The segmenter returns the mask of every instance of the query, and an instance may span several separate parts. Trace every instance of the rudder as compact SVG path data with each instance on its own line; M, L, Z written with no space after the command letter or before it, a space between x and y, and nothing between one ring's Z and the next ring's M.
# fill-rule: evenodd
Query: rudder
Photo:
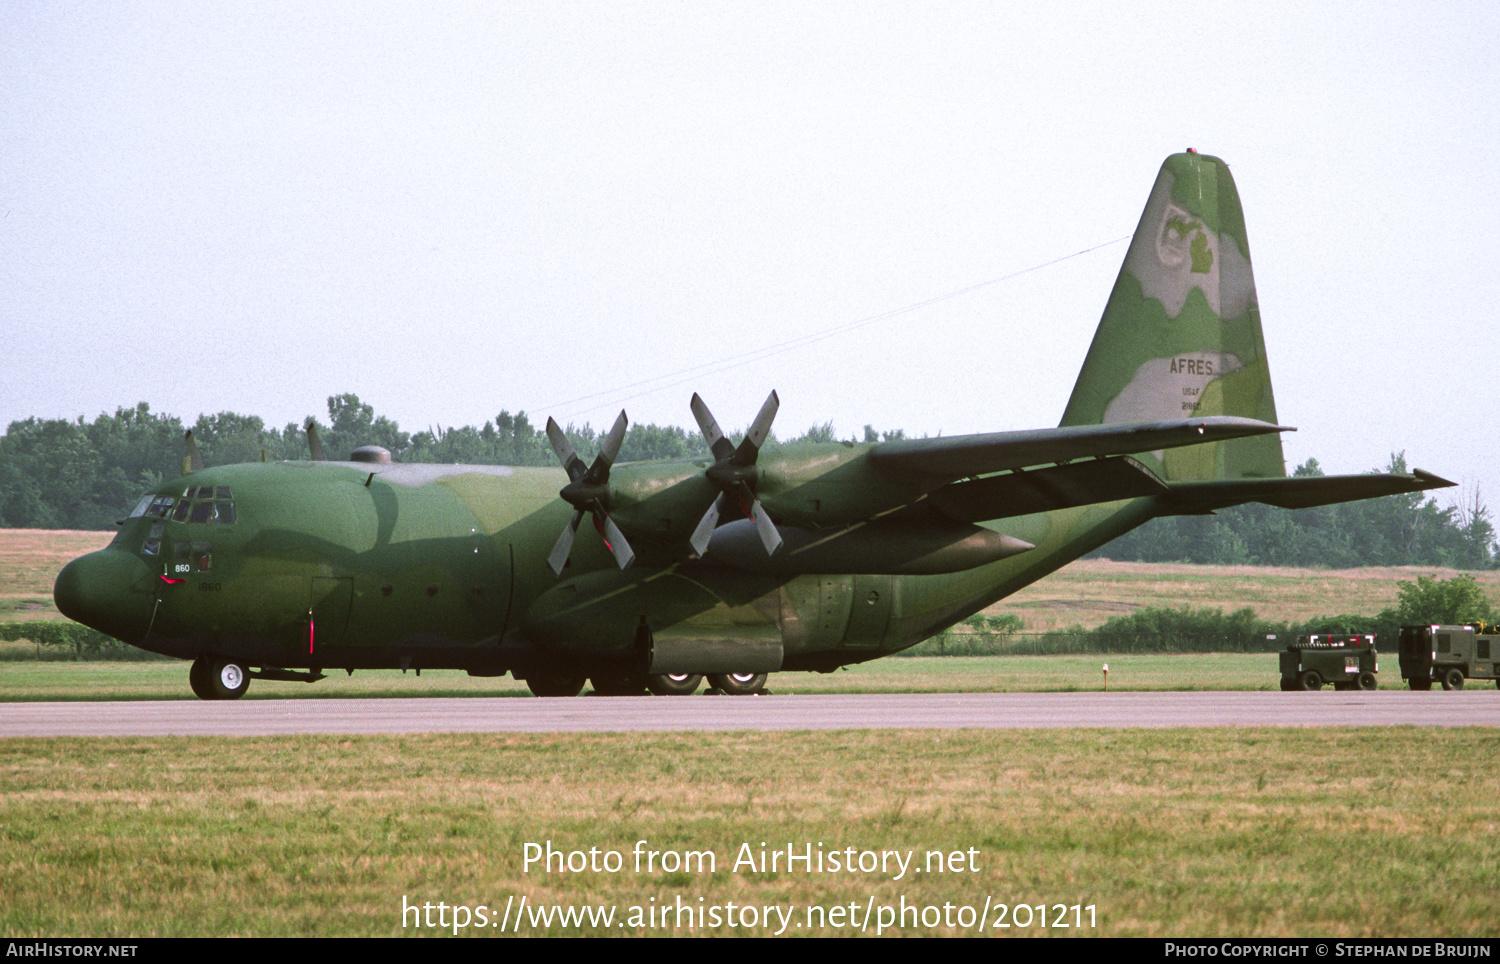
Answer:
M1242 210L1227 164L1215 157L1183 152L1164 161L1062 419L1061 426L1160 421L1210 415L1242 416L1277 423ZM1285 477L1285 468L1279 435L1265 435L1135 456L1169 481Z

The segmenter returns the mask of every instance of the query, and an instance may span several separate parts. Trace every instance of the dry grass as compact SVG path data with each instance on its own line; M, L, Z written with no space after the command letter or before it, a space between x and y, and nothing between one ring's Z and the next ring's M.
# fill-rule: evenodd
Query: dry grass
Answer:
M52 588L58 572L73 558L104 547L114 536L113 532L0 529L0 620L62 619L52 602Z

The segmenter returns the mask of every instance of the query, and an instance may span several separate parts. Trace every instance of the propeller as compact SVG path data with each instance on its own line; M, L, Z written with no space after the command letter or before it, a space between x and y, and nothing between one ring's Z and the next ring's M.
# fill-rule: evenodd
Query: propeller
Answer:
M599 452L592 465L586 467L554 419L548 418L546 430L551 445L564 466L570 481L560 492L561 497L576 509L575 514L558 539L547 563L560 576L570 556L579 523L586 512L592 514L596 528L622 570L634 561L635 555L624 535L608 514L608 483L611 467L618 453L628 426L627 415L622 411L608 435L601 441Z
M758 474L756 465L760 448L768 436L779 405L779 398L773 389L737 448L725 436L700 396L695 393L689 404L716 461L704 474L721 491L691 535L690 544L700 557L705 554L721 514L733 496L743 514L753 520L768 556L774 554L782 543L782 537L763 508L756 493Z

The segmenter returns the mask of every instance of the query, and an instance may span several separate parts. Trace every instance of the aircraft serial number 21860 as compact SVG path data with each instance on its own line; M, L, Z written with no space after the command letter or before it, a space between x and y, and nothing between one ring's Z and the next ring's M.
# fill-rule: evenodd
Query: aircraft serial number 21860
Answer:
M760 456L779 402L774 391L738 445L726 438L696 394L690 406L712 450L711 460L613 464L627 424L623 413L587 466L552 421L547 431L565 469L392 463L382 450L357 450L349 461L305 461L192 469L141 500L109 547L71 562L56 579L55 598L62 613L132 645L193 661L188 680L203 699L238 698L253 678L315 681L328 669L459 668L480 676L514 674L540 696L576 695L589 680L600 694L691 694L704 678L726 694L758 693L772 671L825 671L891 654L942 630L1155 516L1204 512L1252 501L1293 509L1450 485L1430 474L1286 478L1240 200L1224 162L1191 152L1171 156L1162 166L1059 428L880 443L794 445ZM598 533L576 531L586 516Z

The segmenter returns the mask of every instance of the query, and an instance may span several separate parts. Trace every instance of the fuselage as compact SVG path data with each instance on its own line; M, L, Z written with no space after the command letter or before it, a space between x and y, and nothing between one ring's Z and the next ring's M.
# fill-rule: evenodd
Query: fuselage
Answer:
M690 673L828 670L906 649L1150 517L1152 500L1140 499L1005 519L1008 557L955 572L756 572L695 557L684 537L713 496L698 461L617 466L613 510L641 554L635 565L620 571L599 537L586 531L560 578L543 563L572 510L556 494L567 479L558 469L345 462L282 462L224 466L195 472L162 486L140 502L109 547L71 562L57 580L56 601L64 614L141 648L184 658L211 656L276 668L459 668L483 675L639 670ZM831 445L766 462L761 488L774 514L793 532L858 534L842 516L863 517L872 506L921 499L922 485L872 484L859 446Z

